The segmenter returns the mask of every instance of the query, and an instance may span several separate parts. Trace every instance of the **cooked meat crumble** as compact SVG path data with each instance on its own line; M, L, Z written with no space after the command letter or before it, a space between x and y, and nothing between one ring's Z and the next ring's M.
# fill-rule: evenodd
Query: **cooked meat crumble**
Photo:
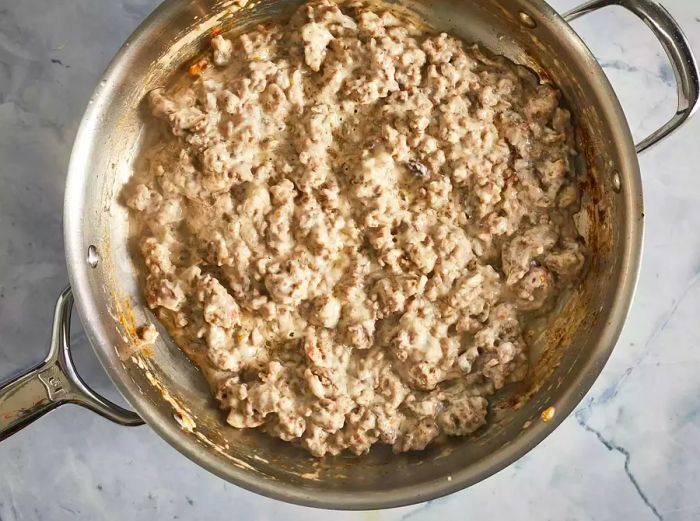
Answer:
M525 69L444 34L434 34L409 20L377 7L337 4L324 0L302 5L287 24L267 24L233 39L215 35L208 67L176 90L155 89L149 96L153 114L167 130L144 153L144 159L124 192L145 267L144 293L149 306L157 312L178 344L191 355L205 355L228 423L237 429L262 427L270 435L298 443L317 456L349 450L360 455L379 442L392 445L396 452L422 449L440 435L467 436L485 423L489 396L508 383L523 379L527 371L527 347L521 325L529 313L548 311L564 287L578 277L585 259L572 218L580 203L579 183L573 170L574 142L569 112L560 106L560 92Z

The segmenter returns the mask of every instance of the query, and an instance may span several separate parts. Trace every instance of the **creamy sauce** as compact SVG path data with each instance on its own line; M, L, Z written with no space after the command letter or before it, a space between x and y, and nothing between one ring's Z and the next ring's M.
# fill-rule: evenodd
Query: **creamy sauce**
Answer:
M395 451L421 450L440 435L467 435L485 424L489 396L508 383L523 379L527 371L527 348L520 325L528 314L549 310L564 286L577 278L585 259L572 218L580 205L579 183L571 165L575 150L569 112L560 106L560 93L526 69L443 34L433 34L387 11L356 4L345 6L323 1L304 4L287 24L269 24L233 39L215 35L207 67L198 65L186 87L169 93L159 88L149 96L154 115L167 130L148 150L124 193L146 269L144 291L148 304L167 326L175 341L203 367L233 428L263 428L270 435L300 444L316 456L348 450L361 455L375 443L391 444Z

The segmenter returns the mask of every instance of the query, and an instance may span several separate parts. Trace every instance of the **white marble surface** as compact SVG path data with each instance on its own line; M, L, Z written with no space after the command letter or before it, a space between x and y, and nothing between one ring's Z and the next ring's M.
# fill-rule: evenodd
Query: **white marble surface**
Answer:
M333 513L334 520L357 520L514 518L528 520L685 520L700 519L700 320L700 115L670 139L641 157L646 209L646 238L640 284L626 328L606 368L579 408L552 436L516 464L471 489L429 503L384 512ZM54 299L67 280L63 257L61 210L65 172L77 124L98 77L118 46L147 14L158 0L0 0L0 379L43 358ZM0 520L128 519L132 521L162 519L326 520L330 513L279 503L230 486L182 457L147 428L120 428L78 407L65 406L0 445ZM635 135L641 137L674 111L675 95L673 76L660 48L640 22L615 8L575 22L615 85ZM73 337L78 365L87 380L103 393L115 395L76 323ZM662 0L684 28L694 48L700 53L700 0ZM558 10L574 6L576 0L556 0Z

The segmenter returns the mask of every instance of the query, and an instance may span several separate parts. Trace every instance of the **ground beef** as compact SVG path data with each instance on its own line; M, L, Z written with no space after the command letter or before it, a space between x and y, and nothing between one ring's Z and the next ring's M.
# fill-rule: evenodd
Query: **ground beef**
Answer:
M575 150L569 113L560 106L560 92L526 69L379 8L322 1L303 4L288 23L264 25L234 39L219 35L212 39L211 66L196 68L186 87L150 92L150 102L161 136L147 147L124 194L145 268L144 295L183 350L205 356L216 371L217 397L234 428L261 428L273 436L300 444L317 457L348 450L361 455L377 442L391 444L395 451L420 450L441 435L464 436L485 425L489 394L527 374L527 348L521 327L528 314L546 312L565 286L578 276L586 259L571 218L580 203L580 184L571 166Z

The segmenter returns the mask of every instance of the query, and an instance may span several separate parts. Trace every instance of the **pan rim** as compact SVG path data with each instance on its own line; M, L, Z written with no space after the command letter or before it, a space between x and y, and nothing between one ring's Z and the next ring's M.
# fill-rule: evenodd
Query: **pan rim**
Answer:
M101 111L99 86L81 121L69 163L64 205L64 237L67 266L80 317L89 340L103 368L119 391L153 430L174 448L205 469L236 485L264 496L310 507L352 510L390 508L409 505L438 498L468 487L498 472L518 460L545 439L576 407L597 378L611 353L621 332L633 298L641 260L643 230L641 177L634 144L618 99L597 61L577 34L556 11L542 0L529 0L530 10L559 25L566 34L562 36L575 45L586 65L599 72L593 80L607 101L608 117L621 141L614 143L624 161L622 196L626 210L625 229L620 231L625 243L619 281L607 326L598 343L607 346L580 371L575 374L559 401L555 418L547 422L537 422L520 438L496 451L492 456L447 477L415 485L400 487L389 492L367 491L360 494L330 490L306 489L302 486L262 479L249 472L225 463L201 447L174 422L162 416L139 391L135 383L125 376L123 368L109 342L89 280L89 268L85 260L85 243L83 237L83 189L88 169L86 165L93 144L92 137ZM166 19L178 8L176 0L166 0L149 16L129 38L129 43L118 51L101 79L106 83L115 74L119 64L146 43L148 30L157 20Z

